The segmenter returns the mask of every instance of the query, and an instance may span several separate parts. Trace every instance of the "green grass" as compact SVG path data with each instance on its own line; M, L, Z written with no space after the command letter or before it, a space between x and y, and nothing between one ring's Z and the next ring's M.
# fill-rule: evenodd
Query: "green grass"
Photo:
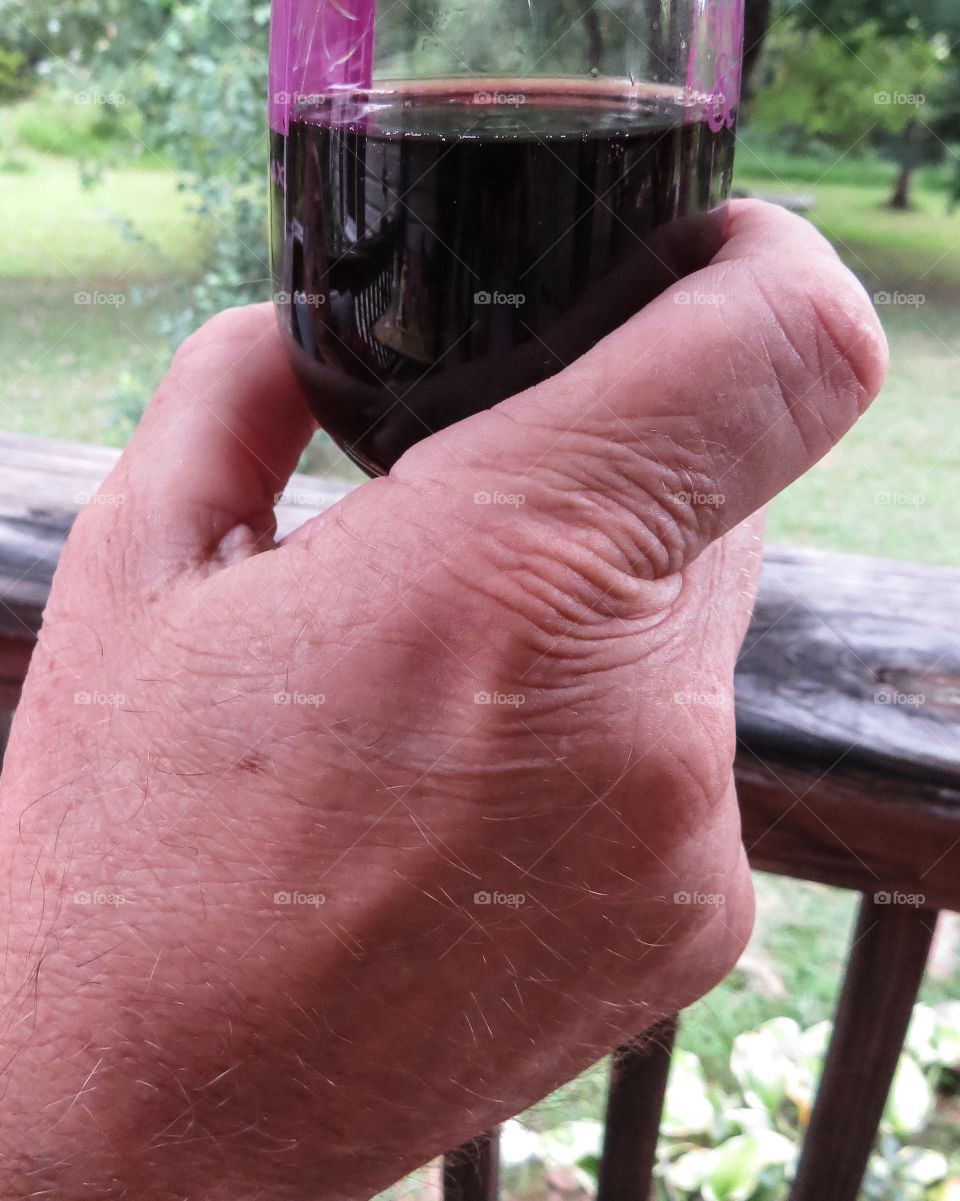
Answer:
M849 436L815 468L775 500L770 509L769 532L773 539L846 551L950 565L960 565L960 544L955 534L960 451L957 417L960 406L960 311L942 304L929 304L918 311L906 308L885 310L883 316L892 351L889 381L878 400Z
M831 241L872 292L897 288L943 296L955 302L960 298L960 213L947 215L947 195L930 174L920 176L914 189L912 212L893 212L887 205L892 186L893 170L887 166L878 180L874 171L861 183L848 178L849 171L825 166L816 181L809 180L806 173L783 175L784 164L771 169L765 157L756 157L749 149L740 148L736 179L739 189L785 196L812 195L817 203L809 217Z
M164 158L143 143L144 121L131 97L90 86L73 91L41 91L26 99L0 108L0 141L37 152L72 159L159 168L170 166Z
M10 235L0 241L0 419L5 429L120 446L130 435L132 414L162 375L169 360L169 339L158 329L157 316L175 307L203 249L203 225L192 213L190 196L179 189L176 175L143 162L113 168L102 156L116 151L116 141L92 135L98 117L89 107L56 105L43 98L0 111L0 222ZM95 152L101 160L96 182L88 185L71 154ZM40 153L33 146L48 144L62 130L64 154ZM114 303L78 303L85 296ZM57 123L64 112L76 122Z
M960 399L960 216L947 216L944 172L920 172L914 194L915 211L899 214L885 207L895 171L888 163L791 159L764 146L754 151L748 138L740 147L736 182L741 190L764 194L812 194L817 204L810 215L872 295L922 296L921 304L877 304L891 345L891 371L882 395L852 434L812 471L775 501L770 510L770 534L775 539L853 552L953 565L960 563L960 544L952 532L956 517L956 481L960 467L960 441L956 420Z
M103 277L99 280L0 280L0 424L7 430L38 436L59 437L105 445L123 446L133 427L122 400L138 380L137 390L159 382L169 362L168 339L156 328L155 310L176 304L179 285L170 282L148 288L130 286L116 278ZM95 287L104 295L124 296L123 305L76 304L75 291Z
M129 283L191 272L201 246L202 230L197 220L191 216L189 196L179 190L173 173L138 168L106 169L97 185L84 187L77 165L68 159L42 155L20 149L15 158L29 169L0 175L0 222L9 235L0 241L0 279L23 278L80 283L94 279L109 279ZM132 236L134 227L143 234L145 241Z

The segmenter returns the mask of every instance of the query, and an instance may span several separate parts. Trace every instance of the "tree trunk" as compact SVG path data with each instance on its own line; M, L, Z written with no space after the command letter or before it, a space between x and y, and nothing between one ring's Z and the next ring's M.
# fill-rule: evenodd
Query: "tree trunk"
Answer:
M904 128L901 134L899 171L896 183L888 207L896 211L905 211L912 207L912 185L914 173L922 161L922 144L924 136L924 129L917 120L910 120Z
M903 164L900 169L894 191L889 202L889 208L898 211L908 210L911 206L912 184L914 169L913 165Z
M751 100L753 93L753 78L769 26L771 14L771 0L746 0L744 19L744 41L742 87L743 101Z

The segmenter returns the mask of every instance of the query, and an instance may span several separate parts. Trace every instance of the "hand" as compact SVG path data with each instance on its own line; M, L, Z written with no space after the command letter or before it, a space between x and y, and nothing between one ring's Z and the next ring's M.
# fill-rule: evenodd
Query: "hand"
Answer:
M733 204L723 252L552 380L415 446L388 477L367 484L276 547L272 507L313 430L266 307L224 313L186 343L97 503L81 514L64 554L8 751L0 829L0 872L8 884L1 1028L0 1191L4 1197L356 1201L538 1098L627 1038L707 991L734 964L752 925L752 895L732 782L732 676L761 560L760 508L836 443L879 389L886 359L883 337L867 298L824 241L801 220L757 203ZM715 303L678 306L678 288Z

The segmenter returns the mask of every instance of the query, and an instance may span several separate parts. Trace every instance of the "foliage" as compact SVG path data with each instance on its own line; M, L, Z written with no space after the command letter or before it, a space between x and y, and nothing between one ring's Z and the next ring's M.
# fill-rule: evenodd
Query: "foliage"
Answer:
M53 0L9 0L1 46L25 56L62 99L58 117L53 101L45 98L24 122L23 140L39 149L67 149L78 157L95 157L120 144L162 154L182 173L183 187L206 225L205 256L195 266L199 282L191 303L168 315L166 327L175 342L208 315L226 306L268 296L264 175L266 167L266 67L270 4L256 0L158 0L150 5L123 0L77 0L68 8ZM63 121L63 98L95 97L85 113L74 114L66 134L56 126Z
M658 1169L658 1195L694 1201L777 1201L786 1193L809 1117L830 1034L830 1023L824 1021L804 1030L791 1018L775 1018L734 1040L729 1069L736 1088L728 1094L707 1080L698 1056L690 1052L674 1052L661 1129ZM949 1184L960 1183L960 1161L922 1144L934 1114L940 1074L960 1063L960 1006L950 1003L935 1010L918 1003L882 1120L880 1135L864 1185L864 1201L937 1201ZM545 1168L566 1168L588 1196L595 1182L602 1130L598 1122L573 1121L539 1134L521 1119L506 1123L503 1138L504 1179L509 1192L522 1198Z
M20 51L0 45L0 103L5 103L23 96L30 90L30 76L25 55Z
M806 136L827 138L845 150L875 131L901 133L942 83L943 69L940 52L931 41L901 36L895 39L881 36L879 25L872 22L857 28L857 53L852 55L844 44L825 30L789 30L778 38L772 62L768 60L769 84L754 109L754 120L764 128L778 131L801 126Z
M950 45L960 34L960 11L954 0L812 0L808 3L800 0L786 0L784 7L798 25L805 28L823 28L856 45L858 30L867 22L874 22L881 35L899 38L908 30L926 37L943 34Z
M810 0L784 0L782 32L777 40L789 44L791 33L801 32L801 39L782 60L779 75L756 108L765 120L813 127L842 143L844 148L867 136L900 170L889 206L902 210L912 206L911 181L916 168L947 156L955 164L960 188L960 160L947 144L960 136L960 7L952 0ZM871 93L880 100L871 116L866 101Z
M129 114L120 117L120 105L79 101L71 94L46 91L17 108L14 130L21 146L40 153L57 155L82 161L93 160L103 163L111 160L128 161L137 158L141 145L132 127L137 118ZM86 98L90 93L76 93Z

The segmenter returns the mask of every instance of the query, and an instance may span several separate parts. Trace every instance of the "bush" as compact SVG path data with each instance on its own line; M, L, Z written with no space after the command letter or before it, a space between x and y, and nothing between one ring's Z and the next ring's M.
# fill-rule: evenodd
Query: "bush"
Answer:
M22 147L44 154L52 154L82 160L112 160L137 158L143 152L138 132L140 121L133 105L124 97L118 102L111 102L111 94L80 90L72 94L50 90L18 106L13 121L13 130Z
M24 55L19 51L0 46L0 103L6 103L28 94L32 81L31 74Z

